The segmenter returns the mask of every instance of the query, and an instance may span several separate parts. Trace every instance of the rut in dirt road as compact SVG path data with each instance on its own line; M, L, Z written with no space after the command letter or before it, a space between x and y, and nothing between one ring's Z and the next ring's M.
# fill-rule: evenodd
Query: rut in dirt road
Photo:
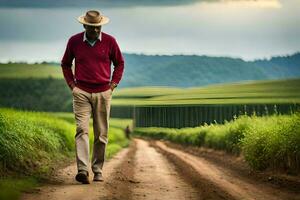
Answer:
M177 163L177 167L180 167L181 169L189 167L191 168L190 179L192 179L196 182L201 185L202 189L209 189L214 188L215 193L216 192L225 199L245 199L250 200L254 199L269 200L300 200L299 193L294 193L289 191L285 191L279 188L274 188L267 185L258 181L250 181L242 177L237 173L231 170L215 164L209 161L204 158L198 156L192 155L181 150L172 148L168 146L164 143L160 141L154 142L154 146L159 149L173 161L171 162ZM203 195L206 195L210 192L205 192L207 193ZM184 173L184 170L181 171Z
M161 154L157 152L154 148L149 146L149 143L143 140L136 139L137 146L137 150L135 158L136 165L135 166L135 173L134 178L137 180L138 184L133 188L132 193L133 199L139 200L140 199L148 200L149 199L159 199L157 200L166 199L174 200L195 199L199 199L200 195L197 190L187 183L184 180L177 172L172 164Z

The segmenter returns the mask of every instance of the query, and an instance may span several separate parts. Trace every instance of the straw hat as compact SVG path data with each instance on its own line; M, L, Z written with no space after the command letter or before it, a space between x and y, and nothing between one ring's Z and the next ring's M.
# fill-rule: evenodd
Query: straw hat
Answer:
M105 16L101 15L102 14L98 11L94 10L88 10L85 15L80 16L77 18L80 23L83 24L91 26L100 26L108 23L109 22L109 18Z

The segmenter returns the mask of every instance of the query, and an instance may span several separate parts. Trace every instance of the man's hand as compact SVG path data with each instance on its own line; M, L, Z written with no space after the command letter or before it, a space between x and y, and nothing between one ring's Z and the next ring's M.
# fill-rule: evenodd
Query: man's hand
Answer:
M110 87L112 91L117 87L117 84L113 82L110 82Z

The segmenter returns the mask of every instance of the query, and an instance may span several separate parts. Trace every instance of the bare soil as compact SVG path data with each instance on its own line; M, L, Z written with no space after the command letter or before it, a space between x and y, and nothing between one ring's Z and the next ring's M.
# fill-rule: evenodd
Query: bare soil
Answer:
M91 184L85 185L76 182L74 178L77 172L75 163L65 168L58 171L53 178L57 180L21 195L23 200L58 200L62 199L67 200L99 200L118 199L122 200L131 199L137 200L141 199L152 200L173 200L190 199L194 200L209 199L215 200L222 199L262 199L275 200L279 199L290 200L300 200L300 188L298 188L297 177L291 182L284 181L279 184L273 183L272 180L265 181L262 177L266 176L255 172L249 173L249 169L242 159L222 153L218 152L197 149L160 141L151 141L140 139L134 139L129 147L124 149L111 159L104 164L104 182L92 182L92 172L90 171Z

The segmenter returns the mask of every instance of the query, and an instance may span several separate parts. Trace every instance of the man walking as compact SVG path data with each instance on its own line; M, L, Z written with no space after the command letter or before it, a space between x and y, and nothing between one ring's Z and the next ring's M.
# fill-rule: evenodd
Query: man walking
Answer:
M124 68L124 60L122 54L116 41L113 37L101 31L101 27L109 22L109 19L96 10L90 10L84 15L78 17L78 21L83 25L85 31L72 36L69 40L62 60L61 65L65 80L72 91L73 97L73 109L76 121L76 134L75 138L76 150L76 156L78 172L75 178L78 182L85 184L89 184L89 175L88 171L89 155L89 120L92 115L93 120L94 140L91 168L94 174L93 181L103 181L102 170L104 162L106 145L108 141L108 134L110 107L113 89L118 85L122 77ZM75 58L75 76L72 71L72 63ZM111 63L113 63L114 69L111 78Z

